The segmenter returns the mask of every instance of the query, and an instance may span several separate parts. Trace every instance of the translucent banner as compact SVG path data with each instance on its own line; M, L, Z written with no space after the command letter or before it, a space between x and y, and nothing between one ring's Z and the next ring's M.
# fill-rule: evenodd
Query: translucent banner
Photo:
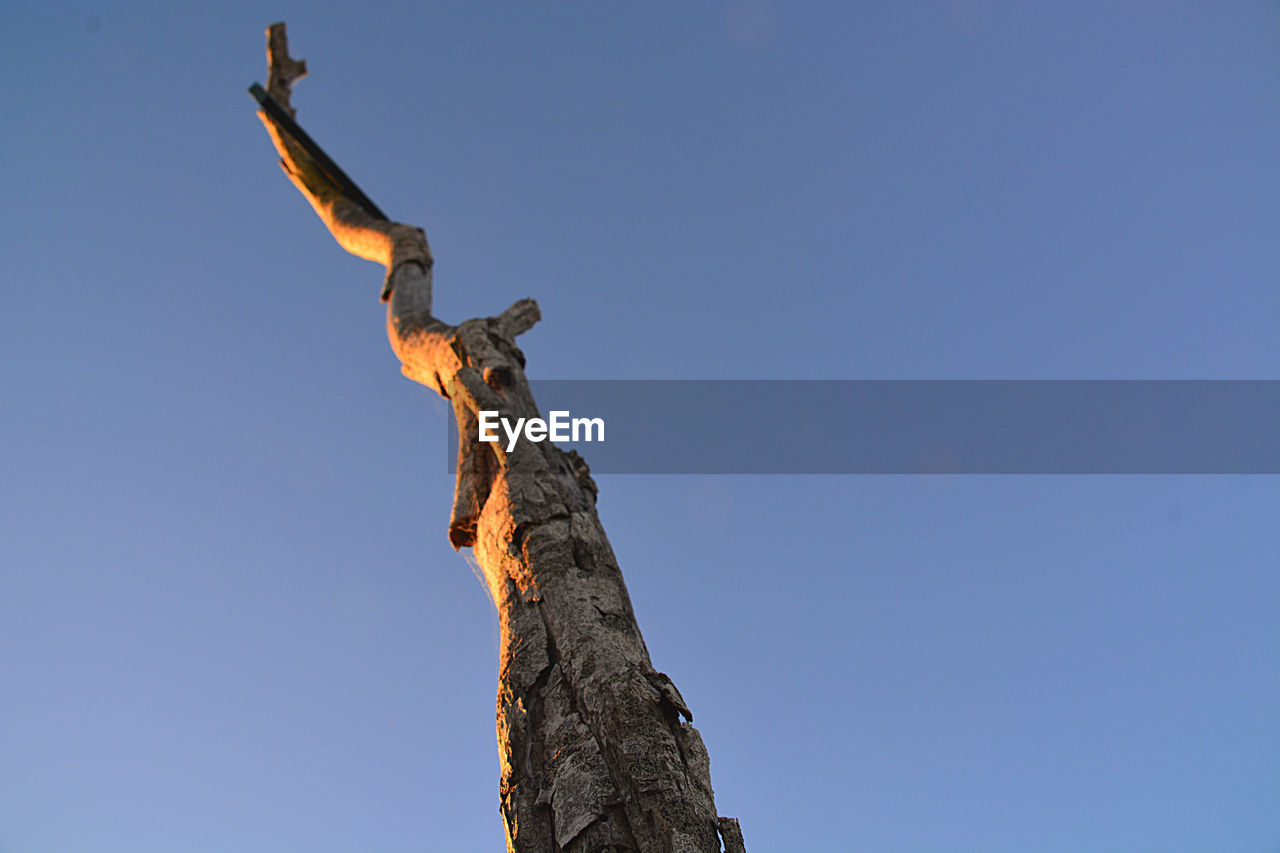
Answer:
M515 441L548 440L581 453L596 474L1280 474L1280 381L947 380L766 380L550 380L531 383L545 423L503 423L497 411L487 420L488 434L505 447ZM456 467L457 429L450 425L448 469Z

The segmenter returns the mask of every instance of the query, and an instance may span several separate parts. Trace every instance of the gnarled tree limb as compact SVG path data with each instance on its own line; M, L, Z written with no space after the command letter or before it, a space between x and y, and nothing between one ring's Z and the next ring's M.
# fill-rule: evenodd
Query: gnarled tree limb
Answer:
M267 111L259 111L287 173L343 248L386 267L382 298L388 302L388 335L406 375L451 399L460 432L458 473L449 537L455 547L473 546L500 617L501 637L497 727L502 766L500 793L508 850L517 853L715 853L744 851L736 820L716 817L707 754L688 708L669 678L652 667L623 579L595 509L596 487L583 460L548 443L522 442L510 450L477 440L477 412L492 409L509 420L539 416L524 373L525 359L513 340L536 323L541 315L533 300L520 300L498 315L450 325L431 316L432 256L423 230L380 218L350 196ZM269 95L292 117L291 86L306 73L305 63L289 58L283 23L268 28Z

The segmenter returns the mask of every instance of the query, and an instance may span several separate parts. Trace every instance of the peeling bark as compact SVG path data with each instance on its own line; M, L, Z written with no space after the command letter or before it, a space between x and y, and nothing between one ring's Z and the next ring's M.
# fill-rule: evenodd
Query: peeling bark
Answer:
M540 416L524 374L525 360L514 340L541 318L533 300L521 300L496 316L450 325L431 316L432 256L423 230L380 218L347 196L288 133L260 111L285 171L344 249L387 268L381 297L388 302L387 330L405 375L451 400L460 432L456 488L448 535L455 548L473 547L499 615L501 634L497 727L502 766L500 794L508 850L517 853L721 853L745 853L737 820L716 817L706 749L672 680L652 667L621 573L595 509L596 487L584 460L549 443L520 442L509 454L500 444L477 441L477 411L496 410L507 420ZM283 23L268 28L269 94L290 114L291 85L307 73L305 63L289 57Z

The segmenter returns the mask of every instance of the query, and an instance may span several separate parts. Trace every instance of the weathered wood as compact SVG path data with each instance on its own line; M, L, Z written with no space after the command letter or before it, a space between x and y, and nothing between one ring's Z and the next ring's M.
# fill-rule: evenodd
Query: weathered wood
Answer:
M249 92L259 103L263 112L267 114L278 131L285 133L304 150L311 161L324 172L326 178L346 196L360 204L363 209L375 217L384 220L389 219L294 120L295 111L282 106L257 83L249 87Z
M509 420L540 416L524 374L525 360L514 339L540 319L533 300L520 300L498 316L449 325L431 315L432 256L423 230L377 218L348 197L264 111L259 113L280 154L283 168L343 248L386 267L382 298L388 301L388 335L405 374L451 400L460 430L457 480L449 536L455 548L473 547L499 615L501 634L497 726L502 767L500 797L509 850L518 853L601 853L606 850L651 853L712 853L745 851L736 820L716 817L706 749L672 680L652 667L621 573L595 509L596 486L583 459L548 442L520 442L509 453L500 444L477 441L476 412L493 409ZM283 23L268 28L269 92L292 117L291 85L306 73L305 63L289 58Z

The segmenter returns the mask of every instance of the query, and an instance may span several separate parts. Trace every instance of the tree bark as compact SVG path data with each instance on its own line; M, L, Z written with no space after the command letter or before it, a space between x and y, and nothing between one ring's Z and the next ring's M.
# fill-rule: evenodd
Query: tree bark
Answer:
M432 256L423 230L382 219L345 194L339 185L275 119L259 111L287 173L344 249L387 267L382 296L388 303L388 336L405 374L451 400L460 433L456 488L448 535L455 548L473 547L499 615L501 632L497 728L502 767L500 796L508 849L517 853L721 853L744 853L737 820L716 817L707 753L688 708L670 679L652 666L621 573L595 509L596 486L583 459L548 442L520 442L508 453L500 443L478 442L477 411L495 410L509 420L540 416L524 374L525 360L514 339L539 321L539 309L532 300L521 300L496 316L450 325L431 316ZM283 23L268 28L269 93L291 117L290 88L306 71L305 63L289 58Z

